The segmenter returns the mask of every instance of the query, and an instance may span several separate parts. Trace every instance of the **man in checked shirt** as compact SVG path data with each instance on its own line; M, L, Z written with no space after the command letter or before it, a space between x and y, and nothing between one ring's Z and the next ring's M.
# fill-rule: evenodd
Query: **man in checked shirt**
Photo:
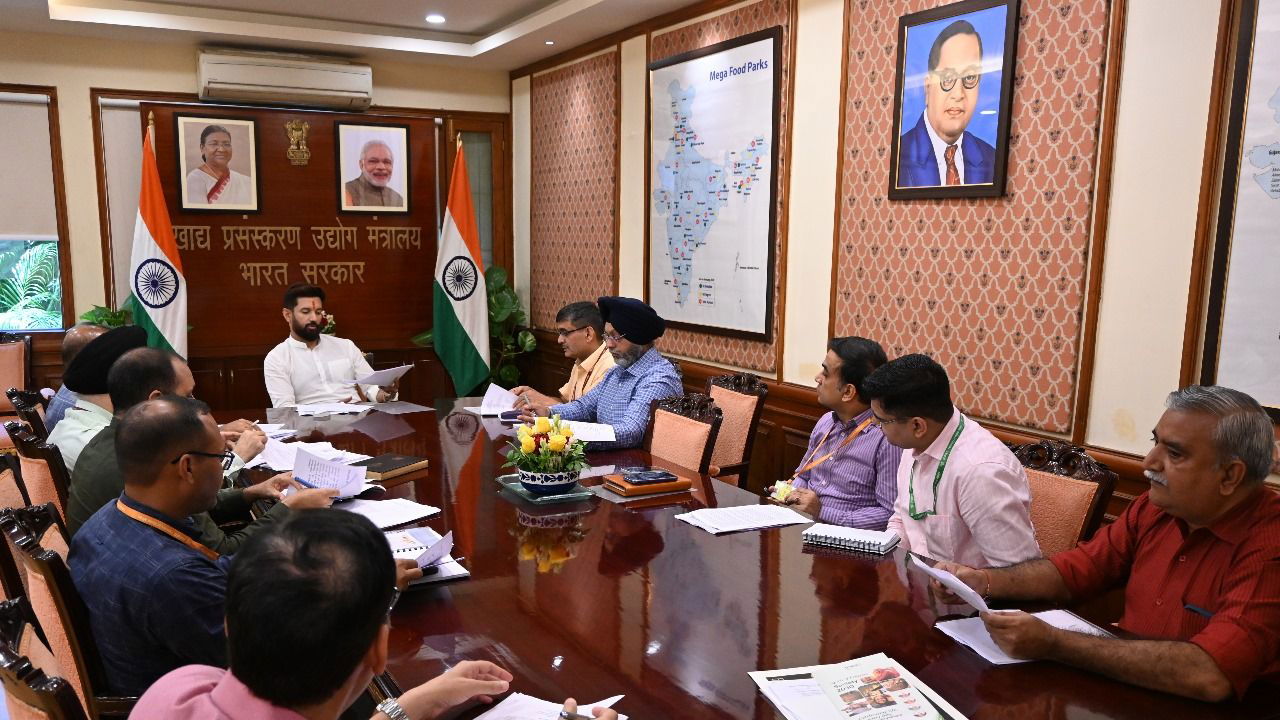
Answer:
M819 373L816 378L818 403L831 411L819 419L811 435L807 451L790 482L791 488L779 487L773 496L824 523L883 531L892 512L897 493L896 473L903 450L890 444L873 420L869 404L863 397L862 382L873 371L887 361L885 352L877 342L860 337L844 337L831 339Z

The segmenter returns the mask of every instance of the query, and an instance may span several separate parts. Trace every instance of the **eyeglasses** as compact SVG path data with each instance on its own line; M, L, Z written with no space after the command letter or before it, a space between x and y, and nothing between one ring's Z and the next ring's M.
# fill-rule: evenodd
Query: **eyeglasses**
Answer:
M602 338L605 342L616 343L625 338L625 335L614 332L607 332L602 334Z
M883 418L873 413L872 418L872 424L877 427L881 427L885 425L908 422L911 418Z
M203 457L216 458L221 460L224 466L229 466L234 457L232 451L228 450L221 453L211 453L193 450L184 452L179 455L170 461L170 464L177 464L185 455L194 455Z
M571 330L557 329L556 331L558 338L567 338L568 336L591 326L580 326L582 327L575 328Z
M393 610L401 596L401 590L397 587L393 587L393 593L386 614L388 621Z
M969 67L961 74L951 69L947 69L940 71L929 71L938 78L939 86L943 92L951 92L958 79L964 88L971 90L978 86L981 76L980 67Z

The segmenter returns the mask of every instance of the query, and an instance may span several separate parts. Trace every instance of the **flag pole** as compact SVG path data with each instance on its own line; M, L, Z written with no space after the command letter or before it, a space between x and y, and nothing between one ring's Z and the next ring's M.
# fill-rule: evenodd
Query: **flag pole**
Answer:
M154 111L148 111L148 137L151 141L151 150L154 156L156 151L155 150L154 136L155 124Z

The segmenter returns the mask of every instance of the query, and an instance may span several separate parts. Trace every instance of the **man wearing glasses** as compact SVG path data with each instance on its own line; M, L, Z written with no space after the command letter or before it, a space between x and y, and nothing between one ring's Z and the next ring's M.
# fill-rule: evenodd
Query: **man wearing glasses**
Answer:
M905 450L897 471L897 497L887 530L896 531L906 549L942 561L973 567L1004 567L1041 557L1030 518L1030 490L1022 464L998 439L952 405L946 370L925 355L912 353L884 364L862 382L874 419L890 443Z
M616 365L595 388L573 402L551 405L541 404L535 400L525 405L523 418L527 421L536 415L560 415L563 419L608 424L614 428L615 442L592 442L590 450L638 447L641 443L648 425L651 402L658 398L683 395L682 381L674 365L657 351L653 342L665 333L665 322L649 305L637 299L624 297L600 297L598 303L605 329L602 338Z
M563 402L573 402L594 388L615 365L614 359L603 342L604 322L598 307L589 301L570 303L560 309L556 317L557 341L566 356L575 360L567 383L559 389L559 398L538 393L529 386L518 386L511 391L518 397L514 409L521 409L533 403L548 406Z
M988 184L994 180L995 148L966 130L974 114L978 99L982 72L982 41L974 26L967 21L959 20L947 26L936 38L929 53L928 70L925 80L925 109L916 125L902 134L900 140L897 185L901 187L923 187Z

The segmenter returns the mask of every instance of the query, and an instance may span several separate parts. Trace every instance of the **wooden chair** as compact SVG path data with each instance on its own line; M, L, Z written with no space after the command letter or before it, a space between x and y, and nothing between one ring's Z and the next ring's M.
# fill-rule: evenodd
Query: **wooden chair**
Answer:
M18 548L22 571L25 576L30 604L64 677L69 681L89 717L127 716L138 698L100 695L94 689L106 687L101 659L89 625L88 612L73 583L64 559L56 552L42 547L35 532L20 523L12 523L5 532Z
M1042 553L1047 557L1070 548L1091 537L1100 525L1117 478L1116 473L1092 458L1081 447L1050 440L1042 440L1038 442L1011 446L1012 450L1026 469L1031 495L1031 517Z
M24 604L16 599L0 603L0 680L3 684L8 715L12 719L67 720L86 720L86 715L70 683L57 675L60 671L50 651L36 635L28 621Z
M722 412L708 396L696 393L679 396L671 396L653 401L643 446L651 455L703 473L708 473L711 456L722 421Z
M47 441L48 433L44 420L44 414L47 410L48 400L38 391L28 391L12 387L5 391L5 395L17 414L18 418L31 427L32 433L42 441Z
M756 428L763 409L769 388L758 376L748 373L737 373L709 378L707 384L707 394L723 412L723 421L711 457L711 474L727 482L735 483L740 487L745 487L748 477L750 460Z
M56 446L47 444L36 437L26 425L11 421L3 425L18 452L21 469L21 480L31 504L55 503L60 516L64 517L70 478L69 473Z

